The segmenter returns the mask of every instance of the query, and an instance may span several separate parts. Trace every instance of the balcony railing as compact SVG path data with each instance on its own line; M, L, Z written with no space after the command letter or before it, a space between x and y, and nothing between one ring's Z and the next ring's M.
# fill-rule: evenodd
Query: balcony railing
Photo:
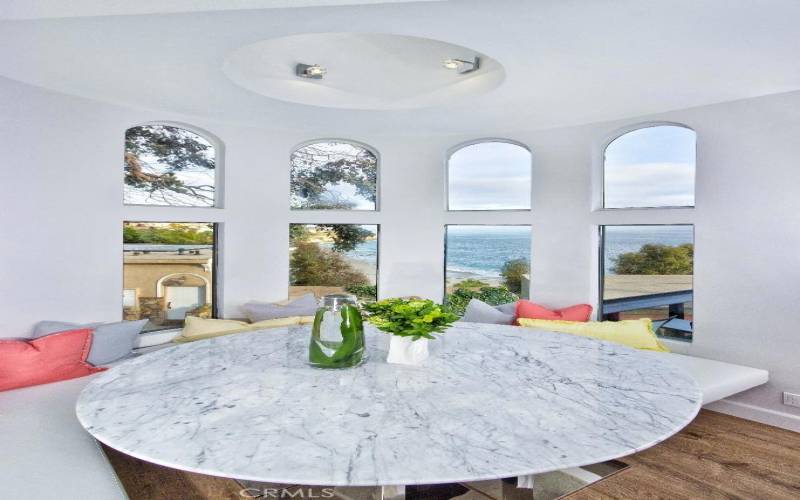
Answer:
M664 307L668 306L668 317L661 319L653 318L653 326L656 331L660 329L671 330L675 337L691 338L693 330L693 323L685 319L685 303L693 302L693 290L678 291L609 299L602 302L602 319L609 321L619 321L623 312Z

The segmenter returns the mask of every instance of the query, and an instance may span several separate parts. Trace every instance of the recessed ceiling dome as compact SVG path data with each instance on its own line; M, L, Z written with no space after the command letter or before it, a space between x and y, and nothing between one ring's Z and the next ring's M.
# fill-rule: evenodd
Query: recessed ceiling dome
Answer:
M427 107L446 104L491 91L503 82L505 74L502 65L485 55L461 46L425 38L386 34L354 33L318 33L297 35L261 41L237 49L226 58L223 70L231 80L242 87L265 96L289 102L336 108L384 110ZM473 61L478 56L481 65L476 71L465 73L443 67L443 61L450 59ZM294 72L298 64L319 65L328 70L322 79L299 78Z

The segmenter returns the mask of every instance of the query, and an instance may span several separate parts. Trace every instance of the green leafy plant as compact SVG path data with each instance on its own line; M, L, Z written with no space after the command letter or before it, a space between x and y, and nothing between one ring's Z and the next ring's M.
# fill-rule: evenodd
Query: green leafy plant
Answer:
M434 339L433 333L442 333L459 317L444 307L430 300L420 299L396 299L387 299L374 303L364 304L363 308L368 314L368 321L384 332L403 337L412 337L414 341L421 338Z
M478 290L459 288L447 296L447 306L451 312L455 314L459 317L463 316L467 305L471 299L475 298L491 305L499 305L517 301L520 298L502 285L497 287L483 287Z

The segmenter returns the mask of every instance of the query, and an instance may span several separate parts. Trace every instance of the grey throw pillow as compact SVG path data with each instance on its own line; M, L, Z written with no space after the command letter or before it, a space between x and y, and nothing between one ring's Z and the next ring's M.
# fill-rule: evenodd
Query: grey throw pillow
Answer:
M255 322L267 320L297 316L314 316L318 307L318 302L314 294L309 293L285 305L271 303L251 302L244 305L243 309L246 315L251 322Z
M510 303L504 304L496 306L495 307L498 311L515 316L516 316L516 312L517 302L512 302Z
M133 321L126 321L111 323L104 323L79 324L55 321L43 321L37 324L34 330L32 338L38 338L57 332L82 328L89 328L94 330L92 342L87 362L96 366L107 364L129 355L132 351L136 338L148 321L148 319Z
M490 305L483 302L477 299L471 299L467 306L465 313L460 321L489 324L502 324L507 325L511 324L515 317L513 314L507 314Z

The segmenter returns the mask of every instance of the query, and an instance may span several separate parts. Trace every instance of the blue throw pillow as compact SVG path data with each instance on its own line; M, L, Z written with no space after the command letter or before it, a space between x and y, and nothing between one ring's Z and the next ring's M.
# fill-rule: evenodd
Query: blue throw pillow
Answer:
M34 330L32 338L38 338L57 332L83 328L94 329L91 347L87 362L96 366L105 365L129 355L132 351L136 339L148 320L144 319L135 321L124 321L112 323L103 323L79 324L56 321L43 321L37 324Z
M496 306L495 305L495 309L506 314L509 314L516 317L517 301L509 303Z

